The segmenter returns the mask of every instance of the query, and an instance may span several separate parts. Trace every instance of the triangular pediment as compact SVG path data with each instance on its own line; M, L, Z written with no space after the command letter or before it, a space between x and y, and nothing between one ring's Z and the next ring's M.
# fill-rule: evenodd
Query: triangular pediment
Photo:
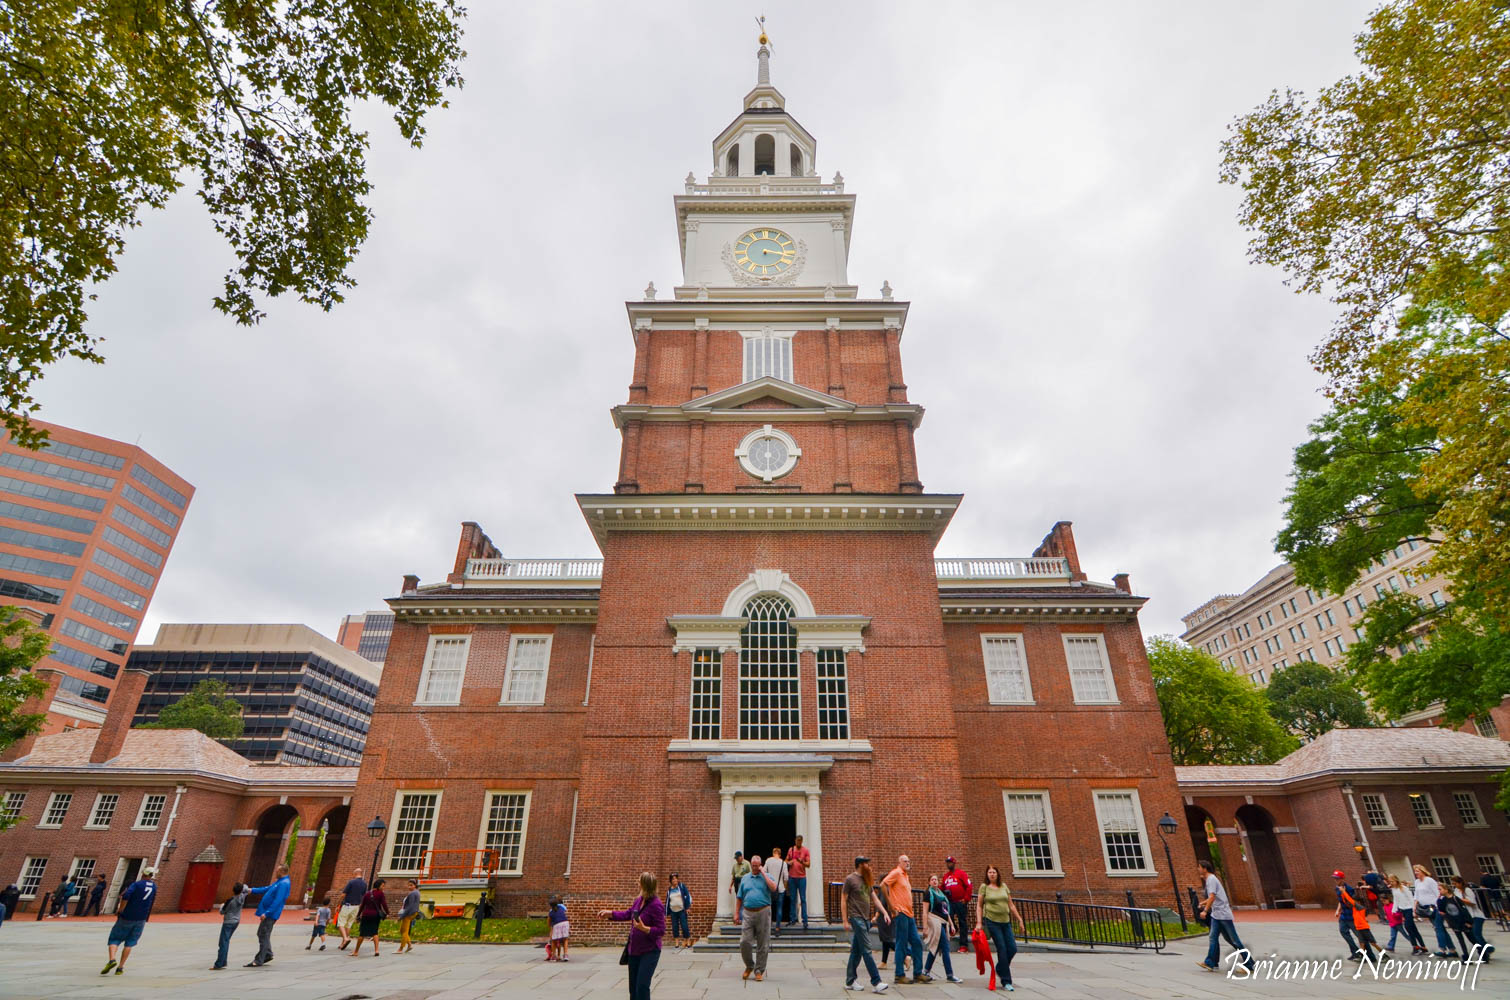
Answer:
M683 410L701 411L763 408L760 404L773 408L785 408L854 411L855 403L833 395L767 376L688 401L682 406Z

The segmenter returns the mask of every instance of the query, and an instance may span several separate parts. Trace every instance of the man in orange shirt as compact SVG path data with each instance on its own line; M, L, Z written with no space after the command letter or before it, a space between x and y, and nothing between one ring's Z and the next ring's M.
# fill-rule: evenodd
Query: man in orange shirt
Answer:
M881 882L883 906L893 921L896 943L896 984L906 984L914 981L905 976L905 960L908 953L912 955L915 981L921 983L931 983L933 978L922 971L923 949L914 914L909 874L911 861L905 854L898 858L897 866Z
M801 912L801 921L805 931L808 927L808 916L806 896L807 878L807 867L811 862L810 850L803 846L803 838L800 834L795 837L795 845L790 848L786 856L788 864L788 899L787 912L790 926L796 926L799 904Z

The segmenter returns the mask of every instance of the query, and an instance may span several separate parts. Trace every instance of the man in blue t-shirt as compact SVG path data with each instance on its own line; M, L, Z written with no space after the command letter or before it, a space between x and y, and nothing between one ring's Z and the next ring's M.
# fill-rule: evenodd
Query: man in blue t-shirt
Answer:
M156 896L155 869L149 867L142 871L140 879L130 884L121 895L121 902L116 921L109 934L107 945L109 960L102 970L101 975L109 974L113 968L116 975L122 974L132 949L136 946L151 912ZM117 946L122 948L118 964L116 957Z
M259 919L257 934L259 944L256 956L246 967L258 967L273 961L273 950L271 944L272 931L283 910L291 889L288 866L280 864L275 869L273 882L267 886L247 889L247 893L263 893L255 914Z

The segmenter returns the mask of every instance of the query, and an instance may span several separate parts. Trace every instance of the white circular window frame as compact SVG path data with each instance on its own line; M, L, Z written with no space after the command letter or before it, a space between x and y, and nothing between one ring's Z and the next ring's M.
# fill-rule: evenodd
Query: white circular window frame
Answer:
M742 440L735 453L743 469L750 475L769 483L790 473L794 468L802 453L794 438L785 432L767 424L752 432ZM781 441L787 449L787 460L776 470L768 472L756 469L749 461L750 448L757 440L774 439Z

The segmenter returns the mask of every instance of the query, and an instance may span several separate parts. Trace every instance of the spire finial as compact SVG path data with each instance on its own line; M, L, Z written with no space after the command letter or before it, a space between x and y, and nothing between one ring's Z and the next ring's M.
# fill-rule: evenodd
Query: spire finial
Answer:
M756 18L760 30L759 41L760 47L757 52L758 64L757 86L770 86L769 63L770 50L768 47L770 43L765 28L765 19L763 15Z

